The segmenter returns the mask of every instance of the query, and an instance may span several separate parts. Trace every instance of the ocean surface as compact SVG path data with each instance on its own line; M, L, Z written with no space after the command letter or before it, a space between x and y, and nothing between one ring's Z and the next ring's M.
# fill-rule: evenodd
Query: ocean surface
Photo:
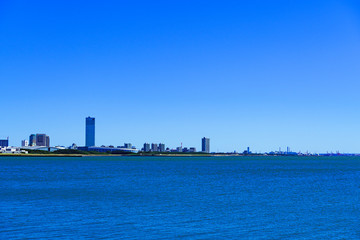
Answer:
M33 157L0 157L0 239L360 239L360 157L85 157L81 158Z

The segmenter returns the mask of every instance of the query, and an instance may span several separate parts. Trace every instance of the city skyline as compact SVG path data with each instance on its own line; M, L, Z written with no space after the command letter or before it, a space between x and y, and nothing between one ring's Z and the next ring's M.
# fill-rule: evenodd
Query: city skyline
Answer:
M116 144L112 143L108 144L103 144L95 145L95 117L85 117L85 133L84 144L80 143L73 142L71 145L63 144L50 145L50 137L45 134L31 134L29 137L29 141L23 139L20 144L12 144L9 139L9 137L0 141L6 141L7 146L18 147L23 146L24 141L28 141L27 142L29 146L34 145L32 146L62 147L71 149L74 144L79 146L89 147L107 147L116 146L120 147L121 143L117 140ZM210 138L202 137L200 145L201 152L212 153L220 152L229 153L234 153L232 152L241 153L249 153L250 146L244 147L239 147L231 151L219 151L219 149L210 151ZM165 144L152 142L150 143L146 142L142 144L136 144L130 143L125 140L122 147L125 148L130 148L133 146L137 147L138 150L143 150L147 152L151 151L156 153L156 149L159 149L162 144L164 149ZM291 152L291 154L296 153L326 154L344 153L345 154L349 153L352 154L360 154L360 152L342 152L338 150L329 150L321 152L322 151L301 151L303 150L295 151L297 150ZM290 148L287 144L286 147L280 146L265 151L257 150L251 151L251 153L286 153L290 152ZM170 151L183 151L183 142L173 145L166 148ZM196 152L196 147L189 147L190 152ZM283 151L282 152L282 147L287 150ZM137 140L136 142L141 142L141 140ZM88 146L87 146L86 142L89 142ZM39 140L40 137L43 140ZM149 147L145 147L146 144ZM184 148L188 150L185 146Z
M289 146L296 152L347 152L360 153L358 141L360 134L359 84L360 68L358 58L360 51L360 2L351 0L317 1L227 1L220 3L204 1L158 2L122 2L110 1L105 3L82 1L68 3L60 2L36 1L36 4L20 0L2 2L0 10L0 37L2 41L0 64L0 77L4 102L12 107L0 120L0 139L10 136L10 145L18 145L32 133L46 133L51 137L52 145L84 145L84 116L94 116L98 119L96 133L97 145L120 145L127 141L139 147L145 142L164 143L168 146L178 146L182 143L201 149L199 137L210 136L212 151L230 152L243 150L250 146L253 152L266 152Z
M90 1L0 0L0 92L2 107L0 122L1 222L0 239L286 239L360 239L358 198L360 177L360 60L360 0L221 0Z
M137 148L131 143L125 142L123 146L114 144L106 145L95 145L95 117L85 117L85 145L78 145L74 142L71 146L59 145L50 146L50 137L45 134L32 134L29 136L29 140L22 140L20 145L9 145L9 137L6 139L0 139L0 147L10 147L6 150L2 149L2 151L20 151L20 148L47 151L53 151L61 149L78 149L82 151L110 152L123 151L128 151L136 153L139 151L144 152L174 152L193 153L197 152L195 147L183 147L182 141L179 147L165 147L165 143L149 143L145 142L142 147ZM252 154L283 155L327 155L359 155L360 153L351 152L329 151L324 152L296 151L291 151L288 145L283 152L280 146L278 150L263 151L250 151L249 145L243 152L241 148L233 151L210 151L210 138L203 137L201 140L201 153L223 153L247 155Z

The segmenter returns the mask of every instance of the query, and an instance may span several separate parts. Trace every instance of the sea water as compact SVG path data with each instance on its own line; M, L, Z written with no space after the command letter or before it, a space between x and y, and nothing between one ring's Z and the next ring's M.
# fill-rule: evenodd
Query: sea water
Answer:
M0 239L360 239L360 157L84 157L80 158L34 157L0 157Z

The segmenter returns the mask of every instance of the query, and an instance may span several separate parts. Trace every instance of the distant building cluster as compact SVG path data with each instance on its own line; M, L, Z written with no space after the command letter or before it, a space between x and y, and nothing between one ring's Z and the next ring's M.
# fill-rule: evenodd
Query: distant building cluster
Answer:
M85 146L79 146L79 147L74 144L70 147L68 148L73 149L75 149L83 151L93 152L110 153L116 153L131 152L135 153L139 151L130 143L125 143L124 146L119 146L115 147L111 145L107 146L103 145L99 147L95 145L95 118L90 116L85 119Z
M165 146L165 144L161 143L158 144L154 143L151 144L151 148L149 143L144 143L143 148L141 150L145 152L164 152L166 151Z
M280 151L272 151L266 154L269 155L285 155L289 156L290 155L294 156L299 155L304 155L296 152L291 151L290 148L291 147L287 147L286 151L282 151L280 147L279 150Z
M175 149L165 148L165 144L161 143L157 144L156 143L152 143L151 145L148 143L144 143L143 147L141 150L141 151L146 152L160 152L158 153L165 152L171 152L188 153L192 153L196 152L196 148L194 147L185 147L179 146L181 147L176 147Z
M152 152L156 153L167 152L192 153L197 152L195 147L185 147L181 146L171 149L166 147L164 143L144 143L143 148L140 150L138 149L130 143L126 143L122 146L118 146L116 147L111 145L107 146L103 145L99 146L96 146L95 141L95 118L90 116L85 118L85 146L78 146L74 143L69 147L67 149L95 152L114 153L122 153L127 152L136 153L140 151L147 152ZM30 134L29 139L25 139L21 141L21 148L9 147L9 138L5 139L0 139L1 153L6 152L18 153L22 152L23 154L27 150L58 151L56 150L66 149L65 147L61 146L57 146L53 147L50 146L50 137L43 133L39 133L35 134ZM210 153L210 139L204 137L201 141L201 148L202 152L206 153Z
M35 146L42 147L49 147L50 145L50 138L48 135L44 134L31 134L29 137L29 141L25 140L22 140L22 144L21 142L22 147L28 147L26 146L35 147Z
M25 140L27 139L21 141L21 149L30 150L34 150L47 151L51 152L62 149L66 149L65 148L60 146L52 147L50 145L50 137L47 135L43 133L38 133L36 134L32 134L29 136L29 140Z
M9 136L5 139L0 139L0 153L11 154L20 154L27 153L31 150L37 150L53 152L53 151L69 149L74 150L78 150L91 152L110 153L117 153L121 154L126 153L136 153L140 152L151 153L164 153L168 152L179 153L193 153L197 152L196 147L183 147L182 142L180 146L173 148L166 147L164 143L144 143L142 148L138 149L130 143L124 143L124 145L116 147L112 145L104 146L106 145L96 146L95 143L95 118L90 116L85 118L85 146L78 146L74 142L70 147L58 146L50 147L50 137L43 133L31 134L28 139L21 140L21 147L12 147L9 143ZM335 153L331 152L323 153L310 153L308 152L304 153L291 151L289 146L283 152L280 147L278 151L272 151L263 153L251 152L249 146L243 152L239 153L236 151L226 153L220 152L213 153L213 154L226 155L238 155L245 156L249 155L292 156L360 156L360 154ZM210 146L210 138L204 137L201 140L201 149L200 153L211 153Z
M21 148L15 147L10 147L9 144L9 137L5 138L7 139L0 139L0 153L9 154L14 154L27 153L26 151L19 149Z
M0 153L5 154L26 154L29 152L27 151L22 149L18 147L12 147L6 146L8 147L1 147L0 145Z
M85 119L85 146L81 147L73 146L69 148L85 151L106 152L140 152L137 148L130 143L124 143L124 146L119 146L115 147L111 145L109 146L105 146L103 145L99 147L95 145L95 118L90 116ZM194 147L187 148L187 147L184 148L181 146L174 149L165 148L165 143L144 143L143 147L140 151L147 152L187 152L191 153L192 152L196 152L196 148ZM210 153L210 138L202 138L203 143L202 151L206 153Z

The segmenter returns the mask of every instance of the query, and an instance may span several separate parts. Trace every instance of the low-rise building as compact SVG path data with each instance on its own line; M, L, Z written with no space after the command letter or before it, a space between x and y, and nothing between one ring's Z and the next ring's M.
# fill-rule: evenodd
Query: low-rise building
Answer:
M81 151L97 152L106 153L114 153L129 152L136 153L140 150L132 148L128 148L116 147L116 148L112 146L111 147L109 146L93 147L89 147L83 146L85 147L78 147L77 149Z
M27 154L28 152L28 151L20 149L21 148L15 147L0 147L0 153L5 154Z
M77 149L77 145L74 143L68 148L71 149L76 150Z
M196 152L196 148L194 147L190 147L189 152L193 152L192 153Z
M42 146L28 146L26 147L21 147L22 149L29 150L33 150L46 151L53 152L59 150L65 149L65 147L61 146L52 147Z

